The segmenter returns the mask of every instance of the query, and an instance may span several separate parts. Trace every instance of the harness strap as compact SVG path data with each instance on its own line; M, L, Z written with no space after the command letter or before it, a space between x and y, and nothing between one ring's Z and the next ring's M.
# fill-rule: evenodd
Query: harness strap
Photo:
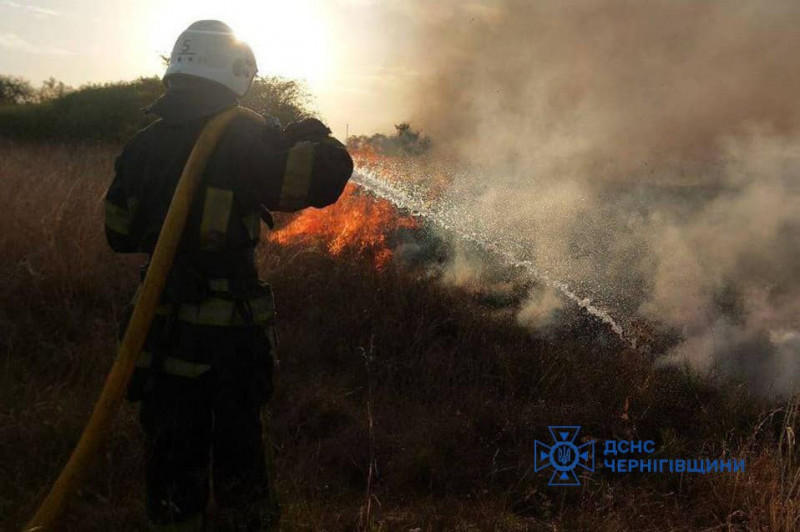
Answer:
M269 325L275 322L275 308L274 301L271 291L268 287L259 288L260 295L250 298L233 298L231 287L236 283L228 279L210 279L208 283L210 291L221 296L208 298L198 303L166 304L159 306L156 310L156 315L168 317L173 316L177 321L197 325L224 326L238 326ZM138 289L132 302L138 300ZM243 313L241 309L243 304L248 311Z

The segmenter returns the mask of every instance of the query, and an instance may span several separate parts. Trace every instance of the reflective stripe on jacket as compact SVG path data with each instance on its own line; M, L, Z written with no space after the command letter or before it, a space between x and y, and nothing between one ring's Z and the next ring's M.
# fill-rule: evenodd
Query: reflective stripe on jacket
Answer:
M181 251L206 250L222 252L255 246L259 239L260 219L268 215L268 211L294 211L309 207L323 207L336 202L352 173L353 163L344 146L332 136L317 142L303 141L289 146L280 129L272 124L243 117L237 119L230 125L208 165L202 186L195 198L181 247ZM106 197L106 233L110 246L117 252L152 252L180 173L196 138L208 116L179 124L160 120L138 133L125 147L115 164L116 174Z
M258 283L253 251L259 240L262 219L270 223L269 210L293 211L309 207L324 207L337 201L352 173L353 163L343 144L330 137L290 142L276 122L256 116L242 116L230 123L209 161L191 206L187 222L155 321L166 325L175 322L198 331L210 328L246 326L265 333L274 349L274 303L271 292L266 285ZM199 135L208 120L217 113L236 104L236 100L211 84L201 89L168 91L152 108L161 118L131 138L115 162L115 176L106 195L105 230L108 242L114 251L152 253L182 170ZM195 363L170 356L159 358L157 349L151 349L162 371L200 375L205 369L188 367ZM150 367L152 358L145 354L140 361L140 367Z

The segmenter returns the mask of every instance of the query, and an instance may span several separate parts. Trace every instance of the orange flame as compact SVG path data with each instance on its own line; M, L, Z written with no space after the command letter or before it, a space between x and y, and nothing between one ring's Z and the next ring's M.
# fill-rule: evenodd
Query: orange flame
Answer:
M388 183L396 185L406 186L413 185L416 195L428 203L434 203L439 200L453 183L455 178L452 172L456 165L443 165L438 159L422 156L385 155L380 153L373 147L367 144L348 149L357 167L366 170Z
M322 244L335 257L347 252L372 258L376 267L381 270L393 256L386 236L401 228L415 228L418 224L414 218L401 215L388 201L362 194L355 185L351 183L346 186L342 195L335 204L323 209L306 209L285 226L271 233L269 241L282 245L305 244Z

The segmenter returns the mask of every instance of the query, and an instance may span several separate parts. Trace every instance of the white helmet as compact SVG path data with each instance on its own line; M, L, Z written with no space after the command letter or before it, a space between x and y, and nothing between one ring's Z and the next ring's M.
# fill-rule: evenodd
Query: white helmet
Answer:
M167 84L169 77L177 74L199 77L219 83L229 88L241 98L249 90L257 70L256 61L252 50L248 44L237 40L231 28L222 22L214 20L205 20L193 23L178 38L171 54L168 67L163 79Z

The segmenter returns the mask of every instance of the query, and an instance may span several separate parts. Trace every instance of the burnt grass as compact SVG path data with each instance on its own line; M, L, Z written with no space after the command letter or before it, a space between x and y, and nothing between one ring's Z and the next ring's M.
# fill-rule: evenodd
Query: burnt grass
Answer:
M513 309L488 303L484 293L443 284L423 267L406 268L392 263L378 271L369 256L356 252L333 257L313 245L278 246L262 243L258 264L275 291L279 313L280 357L271 409L271 439L276 455L283 530L671 530L794 530L798 526L797 455L793 444L794 402L761 399L736 382L696 376L684 368L656 366L652 358L611 340L603 327L577 311L556 330L530 331L515 324ZM0 269L0 530L19 530L49 488L78 439L116 352L114 336L122 309L135 288L141 256L116 256L106 247L102 229L103 194L111 177L116 146L23 145L0 142L0 174L5 192L0 197ZM597 465L603 463L600 439L653 439L660 458L743 458L748 462L745 474L615 474L602 467L581 475L581 487L548 488L549 472L533 472L533 440L549 441L548 424L581 424L581 438L597 440ZM146 530L142 496L142 442L135 405L125 404L108 435L108 441L60 525L59 530Z

